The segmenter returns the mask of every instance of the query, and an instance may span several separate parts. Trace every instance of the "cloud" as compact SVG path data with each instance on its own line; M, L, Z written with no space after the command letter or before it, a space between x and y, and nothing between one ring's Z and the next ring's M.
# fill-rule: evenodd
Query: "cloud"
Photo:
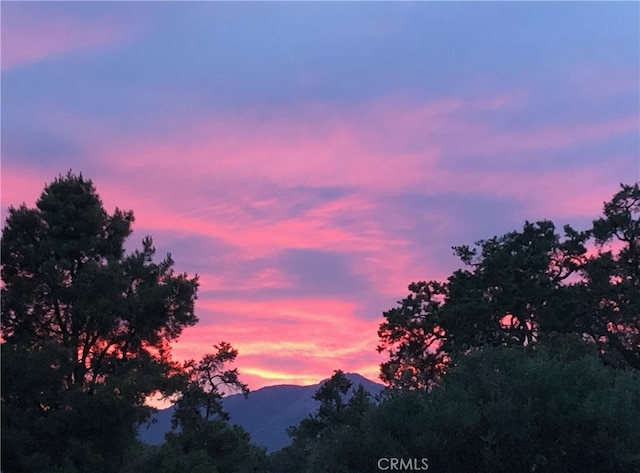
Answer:
M375 352L377 341L376 333L380 320L364 320L358 317L358 303L349 300L307 297L294 299L264 300L209 300L198 303L198 310L207 321L185 331L173 350L174 356L179 359L198 358L220 340L230 340L240 353L238 361L242 373L254 389L268 384L294 382L316 382L329 376L334 369L342 369L351 371L364 370L368 373L377 372L378 363Z
M136 210L136 232L160 236L156 243L187 263L187 270L202 274L202 292L243 297L251 292L283 294L297 289L307 296L319 290L352 290L357 295L369 288L379 299L401 296L408 282L419 279L443 278L457 265L449 247L520 227L524 219L593 219L635 158L623 153L616 157L592 154L560 168L548 151L605 141L633 130L633 120L628 117L554 127L534 126L522 129L493 128L479 119L496 114L520 113L529 105L527 93L508 92L467 98L450 96L428 103L415 102L408 96L393 95L348 111L321 104L305 104L285 114L264 115L243 111L232 117L197 116L172 133L129 136L113 140L108 129L94 159L102 164L98 189L108 209L117 206ZM332 279L332 269L344 277ZM310 277L315 272L321 284ZM84 127L96 131L90 122Z
M26 168L18 168L5 166L1 175L2 185L2 208L4 209L12 205L16 207L23 202L29 206L35 205L35 202L42 192L45 183L49 182L53 178L45 172Z
M121 20L116 23L111 20L93 18L89 20L66 13L54 5L49 5L44 9L29 8L22 5L4 5L2 27L2 72L7 71L16 67L48 59L64 56L71 53L84 53L119 44L131 38L134 32L129 22Z
M106 148L105 154L115 158L111 163L129 173L139 173L153 166L156 173L179 173L182 179L193 181L215 177L216 182L231 181L240 186L265 181L281 187L305 186L314 187L324 186L362 190L376 193L470 191L474 190L456 185L456 176L465 169L467 160L481 162L488 168L502 168L505 175L504 164L515 166L524 159L532 160L535 155L591 146L638 132L638 112L623 116L583 120L550 126L532 124L527 127L496 127L486 116L527 113L521 94L515 93L474 99L448 98L431 103L422 104L392 97L348 110L336 109L324 106L307 106L301 111L271 116L241 114L223 118L201 117L164 136L144 135ZM554 163L542 161L534 173L543 174L554 167ZM598 164L587 156L586 167Z

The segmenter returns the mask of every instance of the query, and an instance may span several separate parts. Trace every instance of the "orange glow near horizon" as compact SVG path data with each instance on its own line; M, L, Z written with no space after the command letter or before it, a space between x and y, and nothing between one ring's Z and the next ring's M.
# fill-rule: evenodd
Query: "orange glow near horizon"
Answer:
M221 322L187 329L173 347L173 358L180 360L197 358L212 349L212 345L222 340L229 341L240 351L235 366L239 369L242 378L253 390L273 384L314 384L331 376L334 370L340 369L346 372L357 372L376 381L379 361L376 360L377 328L381 320L362 320L355 316L357 304L349 301L318 299L283 299L268 301L204 301L199 304L200 310L208 319L215 318ZM233 324L222 322L234 319Z

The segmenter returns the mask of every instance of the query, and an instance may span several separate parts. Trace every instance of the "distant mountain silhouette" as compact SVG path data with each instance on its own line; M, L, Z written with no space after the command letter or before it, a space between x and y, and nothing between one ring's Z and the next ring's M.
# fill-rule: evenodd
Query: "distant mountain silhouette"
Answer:
M269 452L278 450L290 443L290 439L285 431L288 427L298 425L301 420L317 410L319 403L312 398L321 383L309 386L285 385L279 385L264 387L250 393L246 400L242 394L236 394L223 398L224 410L230 414L230 420L232 424L238 424L250 433L252 442L256 444L265 446ZM171 429L171 417L175 408L171 407L158 411L152 418L156 421L150 425L144 424L139 428L140 439L149 444L156 445L164 443L164 435ZM362 384L366 391L374 396L381 392L384 387L380 384L372 381L356 373L347 373L346 377L352 382L352 390Z

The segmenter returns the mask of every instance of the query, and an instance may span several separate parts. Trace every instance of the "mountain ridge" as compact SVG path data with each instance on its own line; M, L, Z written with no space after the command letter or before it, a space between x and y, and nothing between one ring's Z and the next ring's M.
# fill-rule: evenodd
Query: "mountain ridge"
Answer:
M253 443L264 446L270 452L278 450L291 443L286 431L288 427L298 425L301 420L316 411L320 403L312 398L322 383L326 382L328 378L316 384L304 386L288 384L266 386L251 392L246 399L241 393L227 396L222 399L223 409L230 414L230 423L242 426L250 435ZM155 445L163 443L165 434L171 429L171 417L175 408L172 406L154 413L150 422L140 426L139 433L140 439L148 444ZM360 383L373 397L381 392L384 386L357 373L344 373L353 384L347 398Z

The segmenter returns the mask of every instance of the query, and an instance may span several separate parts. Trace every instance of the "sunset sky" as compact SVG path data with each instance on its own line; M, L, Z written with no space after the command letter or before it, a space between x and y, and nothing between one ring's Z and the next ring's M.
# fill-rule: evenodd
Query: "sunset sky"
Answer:
M459 265L450 248L520 228L525 220L547 219L585 229L623 182L630 184L640 179L640 6L639 2L457 2L347 3L1 2L1 93L2 217L9 205L34 205L45 184L71 169L93 180L109 213L116 207L133 210L137 219L127 249L138 248L144 235L152 235L160 257L171 251L178 271L199 274L198 326L187 330L173 348L176 359L199 358L223 339L240 350L237 366L251 389L280 383L313 384L340 368L375 379L384 356L376 353L377 331L383 313L406 295L411 281L446 278Z

